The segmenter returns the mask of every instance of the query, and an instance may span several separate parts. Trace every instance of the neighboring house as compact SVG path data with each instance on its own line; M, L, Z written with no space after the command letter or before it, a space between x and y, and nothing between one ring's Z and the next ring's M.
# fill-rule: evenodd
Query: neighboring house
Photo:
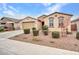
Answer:
M41 21L42 26L45 25L47 25L50 32L51 31L60 31L58 32L62 31L66 31L66 30L70 32L71 32L71 18L72 16L73 15L64 13L57 12L47 15L43 15L43 18L42 16L37 18Z
M14 28L15 24L13 23L17 22L15 20L17 19L14 19L6 17L2 17L0 21L0 26L1 24L4 28L4 30L14 30Z
M77 20L73 20L71 23L71 30L74 31L79 31L79 19L75 19Z

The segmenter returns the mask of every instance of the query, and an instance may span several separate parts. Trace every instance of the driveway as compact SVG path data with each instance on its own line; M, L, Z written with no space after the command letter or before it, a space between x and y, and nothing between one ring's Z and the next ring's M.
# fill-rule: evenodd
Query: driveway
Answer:
M65 54L63 55L72 54L74 55L79 54L78 52L76 52L65 50L55 48L43 46L38 45L29 43L22 42L8 39L9 38L16 35L23 33L22 30L18 30L16 31L12 31L1 33L0 34L0 55L30 55L28 54L33 55L40 55L38 54L43 55L47 55L51 54L52 55L56 55L56 54L58 55Z
M21 30L17 30L15 31L9 31L0 33L0 38L9 38L13 36L15 36L24 32Z

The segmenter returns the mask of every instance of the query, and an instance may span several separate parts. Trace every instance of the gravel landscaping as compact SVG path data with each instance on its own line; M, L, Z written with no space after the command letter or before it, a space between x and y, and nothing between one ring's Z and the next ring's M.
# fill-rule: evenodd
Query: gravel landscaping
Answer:
M37 44L47 46L53 47L57 48L64 49L72 51L76 51L79 52L79 39L78 41L75 37L75 33L70 34L65 37L56 38L52 38L52 37L51 33L47 33L49 34L45 36L42 32L39 32L39 36L33 36L32 32L31 34L21 34L10 38L10 39L15 40L26 42L33 43L33 44Z

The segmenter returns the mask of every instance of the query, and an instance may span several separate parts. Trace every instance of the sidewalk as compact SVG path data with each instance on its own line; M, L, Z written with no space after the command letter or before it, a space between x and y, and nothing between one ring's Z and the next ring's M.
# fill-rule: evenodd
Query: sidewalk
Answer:
M35 44L27 43L19 41L12 40L8 39L9 37L17 35L22 33L22 31L10 31L12 32L8 32L0 33L0 55L63 55L61 54L65 55L69 55L67 54L72 55L79 55L79 53L71 51L59 49L50 47L37 45Z
M15 36L19 34L22 34L24 32L21 30L15 30L17 31L13 31L1 32L0 34L0 38L9 38L13 36Z

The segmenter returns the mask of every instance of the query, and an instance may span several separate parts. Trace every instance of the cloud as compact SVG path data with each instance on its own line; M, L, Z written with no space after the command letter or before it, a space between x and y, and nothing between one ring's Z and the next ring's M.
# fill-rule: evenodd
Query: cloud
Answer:
M22 18L26 16L24 15L19 15L18 13L19 11L17 9L10 5L8 5L5 3L2 4L3 8L2 12L4 15L5 16L16 18Z
M79 19L79 15L76 15L72 17L71 20Z
M13 11L9 10L4 10L3 12L5 15L14 16L15 14Z
M15 15L17 10L11 6L10 6L5 3L1 4L3 5L3 11L2 11L4 15L14 16Z
M7 10L7 6L6 3L3 3L2 5L4 10Z
M8 6L10 9L16 12L18 12L18 10L11 6Z
M44 6L47 7L51 5L53 3L40 3Z
M52 11L52 13L55 12L60 12L60 10L65 6L69 4L67 3L56 3L55 5L51 5L53 6L46 8L48 9L48 13L47 14L51 13Z

